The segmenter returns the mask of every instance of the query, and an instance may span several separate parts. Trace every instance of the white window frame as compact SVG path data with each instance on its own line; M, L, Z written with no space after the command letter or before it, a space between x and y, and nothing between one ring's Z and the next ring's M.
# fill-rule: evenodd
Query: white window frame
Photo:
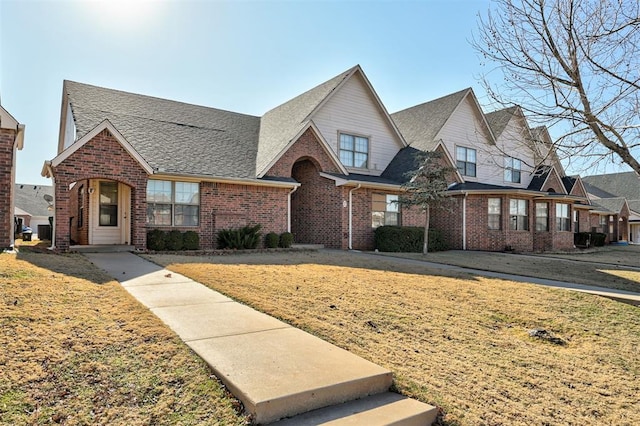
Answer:
M476 149L463 146L456 146L456 167L461 175L466 176L473 177L477 177L477 151ZM470 174L469 165L473 164L473 174ZM470 160L469 153L473 153L473 161ZM465 153L461 157L461 152Z
M522 160L512 157L504 156L504 181L511 183L521 183L522 165Z
M518 199L514 198L510 200L510 211L509 209L510 216L510 222L509 226L510 230L521 231L529 231L528 201L529 200L522 199Z
M535 202L536 228L536 232L549 232L549 202ZM540 226L541 224L540 219L544 219L544 227ZM544 210L540 208L541 204L545 206Z
M338 156L342 164L347 167L362 169L367 169L369 166L370 153L371 145L369 136L347 132L338 132ZM343 136L347 138L353 138L353 149L344 149L342 143ZM358 139L366 141L366 151L358 150L357 145ZM356 165L356 155L364 155L365 157L364 166ZM348 161L344 161L343 153L352 154L350 165Z
M372 228L376 228L380 226L391 225L399 226L401 224L400 219L400 212L398 200L400 196L393 194L372 193ZM382 203L384 203L384 210L382 210ZM378 199L383 196L385 200Z
M570 205L565 203L556 203L556 219L555 217L556 224L556 230L562 232L571 232L571 226ZM566 209L566 212L562 211Z
M488 230L502 230L502 199L500 198L493 197L488 199L487 205L488 223ZM498 213L492 212L492 207L495 209L496 205L492 206L492 200L493 202L497 201ZM493 218L497 218L497 227L491 225L495 221L490 220Z
M149 179L147 185L147 225L160 227L164 226L179 227L198 227L200 224L200 187L199 183L195 182L171 181L155 179ZM150 201L151 197L149 191L151 182L156 183L169 184L169 198L161 201ZM195 217L195 223L177 223L180 216L178 210L184 207L196 207L197 209L195 216L189 214L189 217ZM194 203L192 198L188 203L179 199L178 190L182 185L196 186L198 193L186 192L197 199L197 203ZM168 214L170 218L170 223L159 223L151 220L152 212L161 206L169 211L165 211L164 215Z

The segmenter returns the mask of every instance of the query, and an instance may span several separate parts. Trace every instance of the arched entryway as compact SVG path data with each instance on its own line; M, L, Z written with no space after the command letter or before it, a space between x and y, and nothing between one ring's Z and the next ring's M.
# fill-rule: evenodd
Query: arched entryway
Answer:
M292 178L302 185L291 196L291 229L297 243L310 244L322 244L326 247L333 248L341 248L343 235L343 211L341 189L336 187L333 181L320 176L320 168L312 158L302 158L295 162L292 168Z

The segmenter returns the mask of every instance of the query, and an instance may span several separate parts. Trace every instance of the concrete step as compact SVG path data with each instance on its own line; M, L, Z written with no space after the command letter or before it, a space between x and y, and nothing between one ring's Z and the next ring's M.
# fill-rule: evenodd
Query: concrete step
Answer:
M263 424L317 409L388 391L392 383L391 372L344 350L300 330L283 324L282 328L264 322L270 329L240 331L217 323L225 332L220 337L204 338L201 334L194 339L185 339L186 343L210 365L216 375L244 405L246 411L252 414L256 423ZM236 313L229 317L236 325L243 322L242 314ZM230 305L223 303L219 307Z
M437 416L437 408L394 393L388 392L371 396L361 399L313 411L273 423L270 426L384 426L426 426L434 423Z

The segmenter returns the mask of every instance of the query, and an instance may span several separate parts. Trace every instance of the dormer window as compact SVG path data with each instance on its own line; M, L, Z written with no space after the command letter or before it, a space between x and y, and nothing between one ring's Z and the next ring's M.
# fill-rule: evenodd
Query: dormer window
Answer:
M515 158L509 157L504 157L504 182L521 183L521 170L522 164L521 160Z
M340 139L339 154L341 163L348 167L363 168L367 168L368 163L369 143L369 139L365 137L340 133Z
M456 165L458 170L463 176L476 177L476 150L471 148L462 147L458 146L456 149Z

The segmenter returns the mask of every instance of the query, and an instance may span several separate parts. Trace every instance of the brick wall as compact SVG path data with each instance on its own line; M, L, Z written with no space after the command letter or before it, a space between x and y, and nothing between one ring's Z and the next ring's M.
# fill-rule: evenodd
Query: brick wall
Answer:
M14 143L16 134L16 130L4 129L0 129L0 249L11 247L11 231L13 227L13 212L11 211L12 201L11 197L13 185L13 174L12 174L14 158Z
M121 182L131 187L131 243L137 248L142 249L146 248L146 190L147 176L144 170L135 159L130 156L108 130L104 130L96 136L54 169L56 210L55 215L55 244L57 249L61 251L67 251L69 247L71 238L70 217L76 215L77 211L72 209L73 205L72 196L77 203L77 193L69 190L71 183L94 178L108 179ZM88 216L88 203L85 222Z

